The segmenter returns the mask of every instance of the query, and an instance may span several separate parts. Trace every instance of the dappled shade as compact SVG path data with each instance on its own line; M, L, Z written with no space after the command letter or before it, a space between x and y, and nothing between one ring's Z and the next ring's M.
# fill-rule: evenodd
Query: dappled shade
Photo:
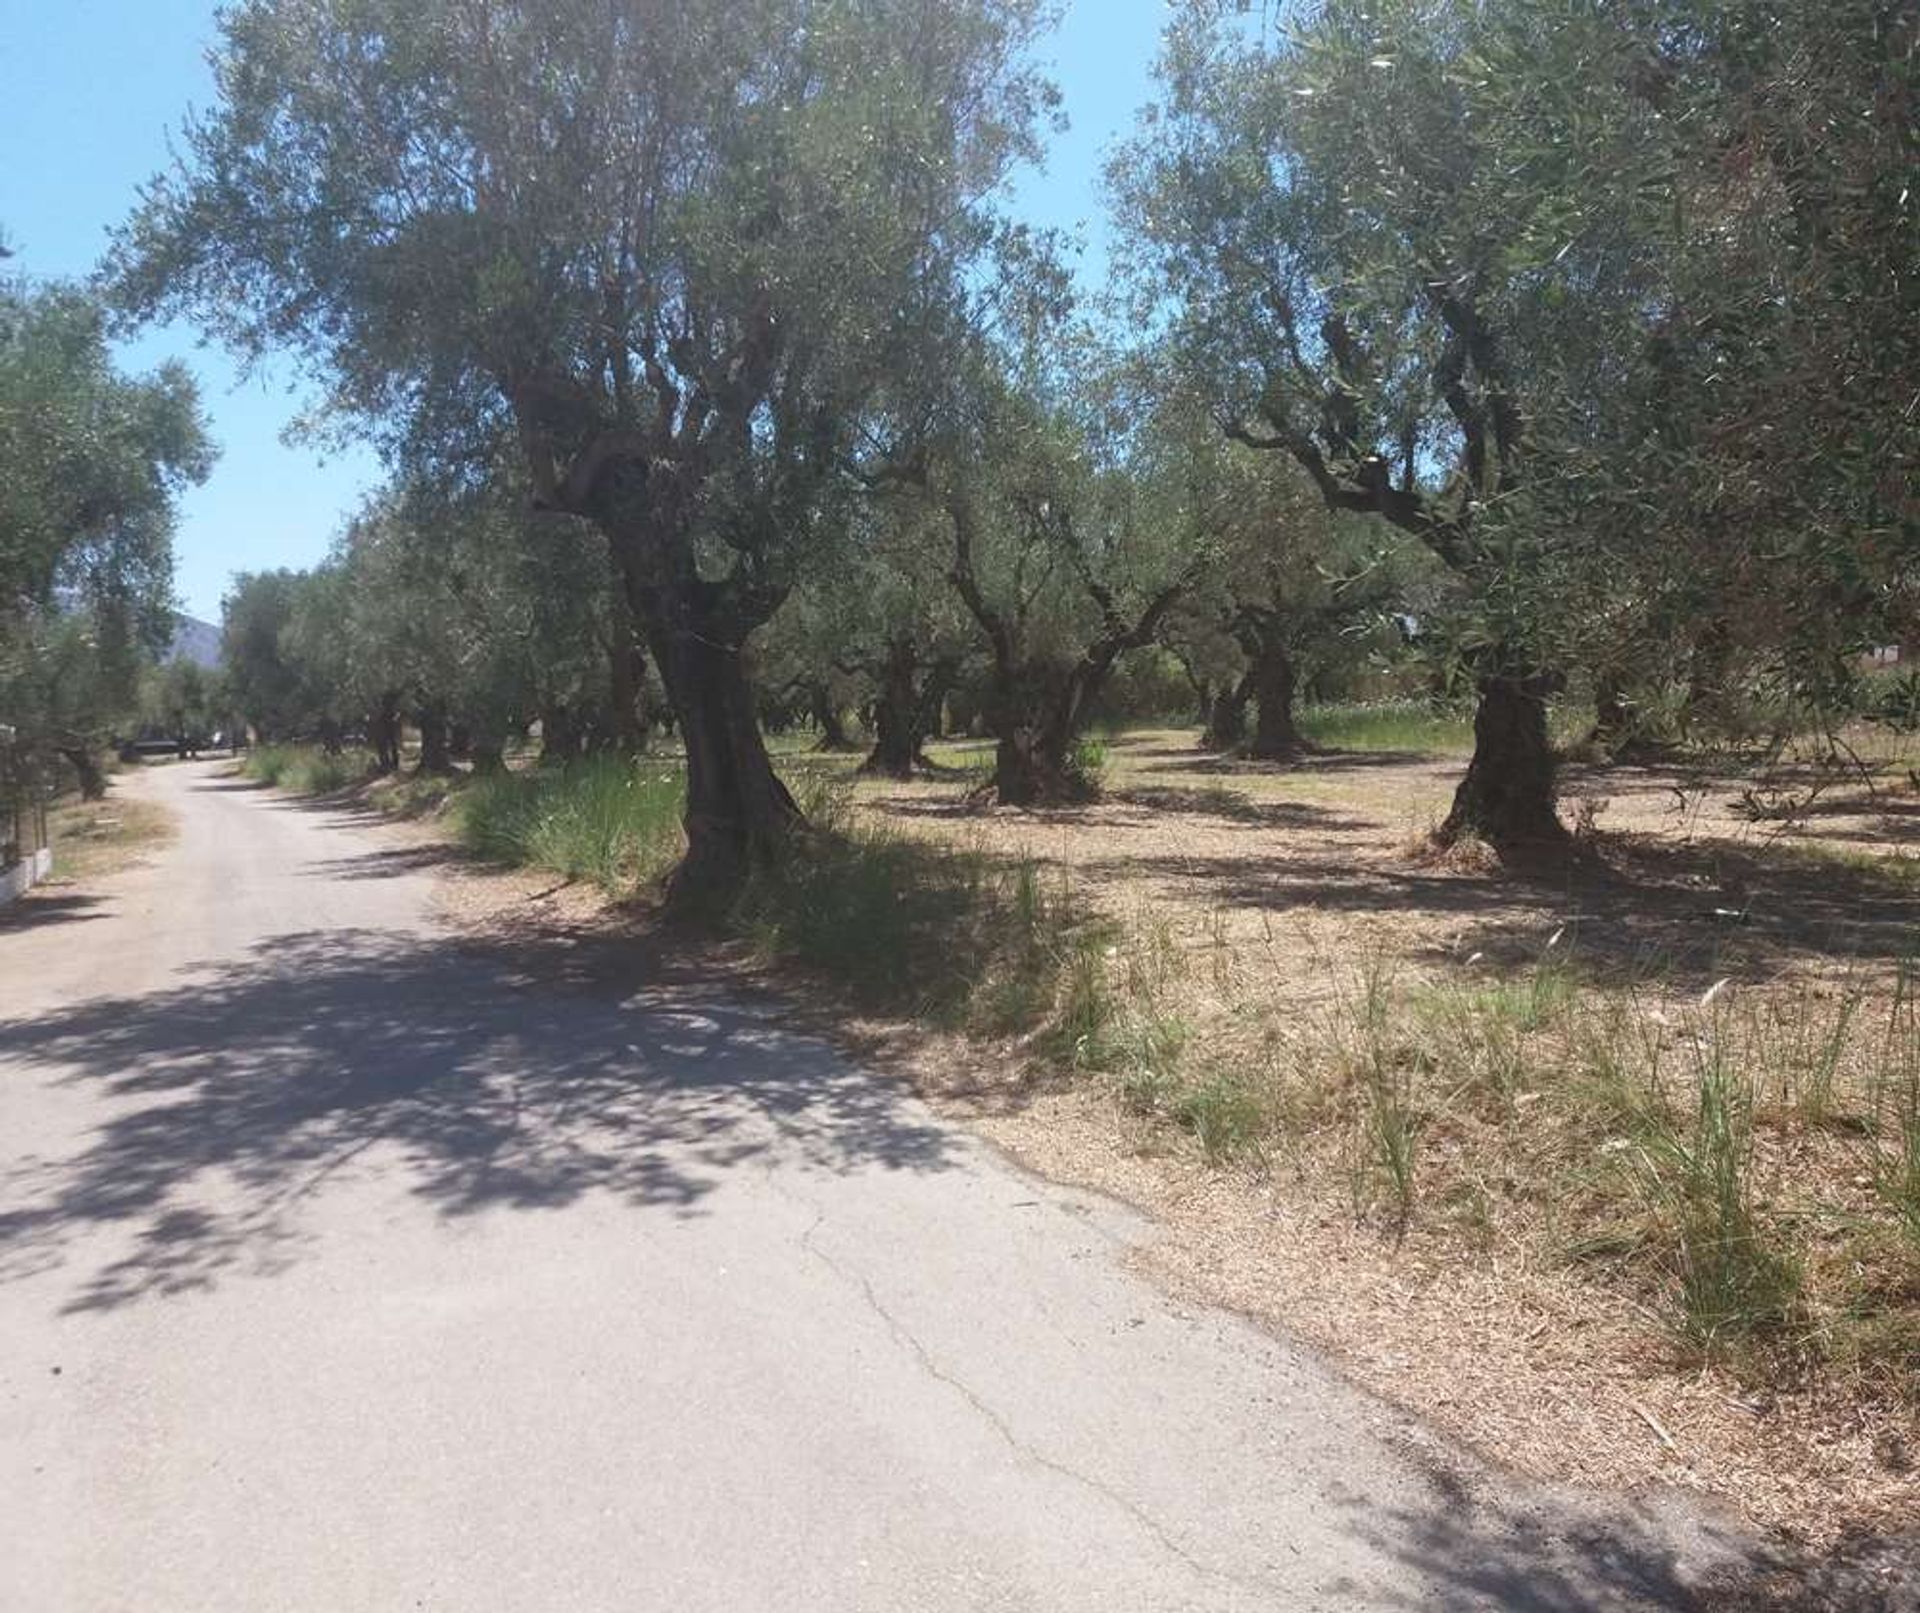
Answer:
M303 1202L337 1172L379 1167L449 1217L496 1208L552 1209L597 1191L672 1216L695 1215L731 1172L779 1160L813 1170L939 1169L949 1164L950 1135L915 1114L901 1090L849 1066L822 1043L779 1030L748 1003L683 982L632 991L633 956L568 942L447 944L351 930L277 937L242 964L186 974L150 996L100 999L0 1027L0 1060L107 1088L118 1110L75 1156L23 1160L0 1185L0 1281L73 1261L73 1308L104 1308L299 1259ZM106 1226L130 1233L132 1246L101 1269L88 1269L79 1240Z

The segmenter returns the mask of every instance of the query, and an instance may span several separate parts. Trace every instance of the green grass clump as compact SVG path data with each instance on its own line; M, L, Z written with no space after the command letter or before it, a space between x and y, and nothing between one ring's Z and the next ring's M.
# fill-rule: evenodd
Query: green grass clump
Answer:
M1300 731L1312 743L1329 749L1414 753L1470 751L1473 741L1471 715L1462 710L1414 698L1371 702L1330 703L1303 707L1296 718Z
M1168 1107L1172 1118L1195 1138L1209 1164L1224 1164L1239 1157L1261 1154L1263 1135L1270 1120L1265 1106L1251 1086L1218 1072L1179 1088Z
M1797 1318L1801 1275L1799 1262L1770 1236L1757 1211L1754 1177L1753 1100L1752 1087L1727 1055L1729 1039L1714 1035L1698 1040L1698 1098L1690 1134L1676 1128L1652 1139L1643 1157L1650 1175L1650 1195L1664 1215L1676 1269L1679 1331L1706 1355L1778 1331Z
M474 779L459 797L452 815L461 844L491 862L547 869L566 878L590 881L613 893L627 892L665 873L683 851L684 775L679 769L659 762L609 756L584 759L567 767L492 774Z
M864 825L844 823L844 791L796 791L813 827L780 864L756 871L733 905L728 921L766 957L787 960L824 975L861 1007L907 1013L974 1034L1005 1035L1032 1031L1056 1013L1067 963L1081 951L1086 925L1064 890L1049 892L1029 862L1001 863L970 849L938 845Z
M242 764L243 773L268 785L301 794L327 794L343 790L369 777L374 769L374 757L364 749L352 748L332 753L309 745L267 745L254 748Z

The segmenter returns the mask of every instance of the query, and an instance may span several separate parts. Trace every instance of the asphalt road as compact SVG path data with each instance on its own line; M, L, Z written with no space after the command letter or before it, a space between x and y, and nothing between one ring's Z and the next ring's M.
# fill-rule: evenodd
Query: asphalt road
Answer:
M781 1025L775 1010L656 978L620 955L459 938L434 927L427 860L333 809L279 799L193 764L154 769L133 783L178 810L179 840L91 901L55 901L0 921L0 1608L9 1613L266 1613L270 1610L1099 1610L1677 1606L1685 1580L1739 1542L1670 1506L1573 1503L1487 1473L1349 1387L1309 1353L1231 1317L1175 1303L1124 1268L1125 1251L1152 1231L1123 1207L1032 1179L892 1084Z

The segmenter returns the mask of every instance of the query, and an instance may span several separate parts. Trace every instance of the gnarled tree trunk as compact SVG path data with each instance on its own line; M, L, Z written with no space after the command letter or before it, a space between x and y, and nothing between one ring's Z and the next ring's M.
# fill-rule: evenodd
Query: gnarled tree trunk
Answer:
M816 748L826 752L847 752L857 750L859 745L846 728L843 714L825 682L811 682L806 687L810 715L821 733Z
M706 911L738 889L751 871L782 859L806 821L768 759L743 654L747 636L779 606L788 586L768 572L750 543L731 576L702 577L695 548L710 453L695 427L663 427L639 448L636 429L604 434L580 454L562 479L541 446L537 404L527 404L535 484L548 483L559 507L592 520L607 538L631 617L652 656L679 724L687 764L686 855L667 882L668 909L688 915ZM734 369L729 408L712 408L713 429L748 440L756 382L749 384L750 367ZM769 316L757 326L754 365L770 363L780 337ZM671 400L679 395L663 373L651 377Z
M1547 702L1554 685L1549 675L1494 673L1481 677L1475 718L1473 754L1437 838L1444 845L1475 837L1504 853L1557 848L1568 838L1555 810L1557 762L1548 737Z
M107 779L91 747L83 744L57 746L58 752L74 770L84 800L91 801L103 799L107 793Z
M416 712L416 722L420 735L421 749L416 771L422 774L449 774L452 770L448 722L444 709L430 705Z
M1099 648L1068 669L1015 661L995 667L987 715L996 740L995 797L1002 805L1045 806L1083 801L1097 793L1097 781L1077 775L1071 761L1074 744L1118 654Z
M1071 735L1063 741L1057 731L1044 724L1016 726L999 733L993 784L996 798L1002 805L1025 806L1056 805L1082 798L1089 792L1085 781L1074 779L1067 764Z
M636 753L645 749L650 735L644 701L646 657L633 616L621 588L616 587L608 654L609 676L609 706L607 714L607 742L611 748L624 753Z
M686 856L669 883L669 906L694 911L734 889L753 867L770 865L784 855L805 820L792 796L773 769L761 736L740 644L727 635L662 624L652 637L655 657L678 717L687 758Z
M400 762L401 726L398 695L390 691L382 695L378 706L369 721L369 736L375 752L377 771L382 774L390 774L398 770Z
M1294 661L1283 642L1268 638L1261 642L1249 673L1253 698L1257 707L1254 737L1246 748L1248 755L1270 759L1295 757L1306 747L1295 723L1294 706L1297 679Z
M1214 696L1206 716L1206 725L1200 741L1201 748L1214 751L1229 751L1238 747L1246 737L1246 713L1251 694L1251 676L1243 676L1240 680L1223 688Z
M1290 641L1291 620L1287 610L1274 606L1243 602L1237 607L1231 630L1247 659L1247 671L1237 694L1243 702L1249 697L1255 702L1257 715L1253 737L1244 747L1246 755L1267 759L1289 759L1308 748L1296 725L1294 713L1297 679Z
M922 682L915 684L920 667L919 651L910 636L901 635L889 640L886 657L879 671L879 691L873 707L875 743L859 771L904 779L911 777L916 766L924 765L922 749L939 712L953 674L953 662L937 656Z

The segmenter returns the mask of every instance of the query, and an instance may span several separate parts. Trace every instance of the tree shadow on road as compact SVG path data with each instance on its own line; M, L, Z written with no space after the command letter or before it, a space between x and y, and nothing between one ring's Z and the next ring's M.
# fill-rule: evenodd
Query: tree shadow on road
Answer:
M1920 1560L1920 1536L1858 1538L1827 1554L1802 1553L1783 1541L1760 1541L1730 1515L1707 1513L1677 1493L1656 1491L1613 1496L1506 1481L1495 1487L1430 1453L1415 1457L1432 1489L1417 1502L1385 1506L1376 1495L1334 1494L1334 1503L1350 1510L1350 1532L1400 1571L1390 1579L1338 1584L1342 1605L1379 1610L1512 1610L1516 1613L1560 1613L1567 1609L1667 1609L1712 1613L1911 1613Z
M56 894L43 889L30 892L0 909L0 935L41 928L47 925L95 920L110 915L99 896L87 894Z
M304 1203L340 1175L379 1170L450 1218L498 1207L540 1211L603 1192L644 1210L693 1216L734 1170L764 1163L832 1171L946 1168L954 1137L910 1109L903 1090L848 1065L822 1042L783 1030L750 997L652 968L634 947L565 939L458 942L361 930L273 937L242 963L183 972L163 993L92 1001L0 1027L0 1060L20 1076L37 1066L65 1085L96 1088L107 1118L69 1158L25 1159L0 1180L0 1283L71 1264L78 1286L67 1310L108 1309L148 1295L206 1286L233 1272L269 1273L301 1258Z

